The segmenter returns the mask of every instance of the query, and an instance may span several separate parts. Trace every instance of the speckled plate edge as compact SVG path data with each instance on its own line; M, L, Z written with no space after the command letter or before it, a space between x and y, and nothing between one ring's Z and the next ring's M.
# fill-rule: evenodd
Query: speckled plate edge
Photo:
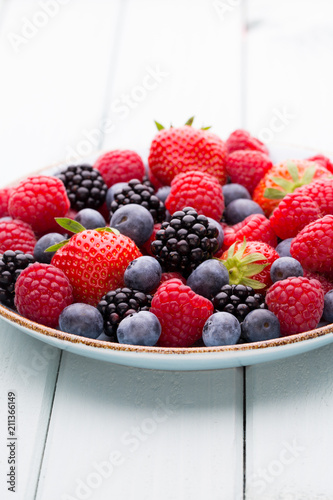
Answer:
M0 305L0 318L33 337L59 348L84 356L123 365L150 369L173 370L208 370L252 365L284 358L324 346L333 341L333 324L300 334L283 337L267 341L229 346L181 348L173 348L134 346L114 343L77 336L44 326L24 318L12 310ZM289 158L303 158L319 152L317 150L292 145L275 144L270 148L274 162ZM41 171L47 173L62 168L65 164L61 162Z

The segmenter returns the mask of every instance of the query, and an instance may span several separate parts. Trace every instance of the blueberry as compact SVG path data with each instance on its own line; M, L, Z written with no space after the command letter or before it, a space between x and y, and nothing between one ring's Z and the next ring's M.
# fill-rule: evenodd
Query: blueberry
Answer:
M333 323L333 290L329 290L324 296L324 307L323 311L322 320L326 321L330 323Z
M287 238L279 243L276 247L276 250L280 257L291 257L290 249L293 238Z
M273 312L266 309L257 309L252 311L247 315L242 323L241 327L242 331L242 338L247 342L256 342L261 341L268 340L280 337L280 324L278 319Z
M224 238L224 233L221 224L217 221L209 217L207 217L209 223L218 229L218 233L217 240L219 245L217 251L221 249L223 244Z
M34 248L33 256L37 262L43 263L50 264L53 256L56 252L44 252L47 248L56 244L66 239L65 236L58 233L48 233L41 237L37 242Z
M161 279L162 269L158 261L154 257L148 256L142 256L130 262L124 273L124 280L125 286L134 289L147 293L155 289L159 284Z
M111 207L111 204L114 199L115 194L121 191L124 187L128 185L126 182L118 182L110 187L107 192L106 197L106 204L109 211L110 211Z
M134 204L129 204L119 207L114 213L111 218L110 225L113 228L117 229L121 233L129 237L140 247L148 240L152 233L154 228L154 221L152 215L147 209L140 205Z
M285 256L287 257L281 257L275 260L271 266L270 275L271 279L274 283L277 281L283 280L289 277L294 277L303 276L303 269L299 261L291 257Z
M225 312L217 312L210 316L206 322L203 329L202 338L205 346L217 346L232 345L237 343L241 334L241 327L239 321L232 314Z
M242 221L250 215L255 214L260 214L265 215L262 209L257 203L251 200L240 198L230 202L226 207L224 212L224 216L227 224L232 225L236 224Z
M94 229L104 227L106 226L106 222L103 216L96 210L89 208L85 208L81 210L80 210L75 217L75 220L81 224L81 225L87 229Z
M171 186L162 186L161 189L160 187L156 193L156 196L164 203L170 192L171 188Z
M200 264L190 275L187 280L187 285L196 293L210 299L219 292L222 287L223 286L229 283L229 272L223 263L215 259L209 259Z
M82 303L74 303L65 308L60 315L59 320L59 327L61 331L81 336L94 339L98 338L103 332L103 318L98 309L90 305Z
M148 311L141 311L128 316L121 321L118 327L117 336L119 343L126 344L150 346L154 346L157 342L161 333L161 326L157 317L152 313Z
M251 199L251 196L249 192L243 185L236 183L230 183L222 186L222 191L223 193L225 206L229 205L230 202L236 199Z

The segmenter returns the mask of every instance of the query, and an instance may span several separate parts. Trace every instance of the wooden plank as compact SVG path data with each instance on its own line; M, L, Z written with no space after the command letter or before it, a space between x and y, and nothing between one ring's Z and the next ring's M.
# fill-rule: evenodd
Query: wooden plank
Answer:
M108 497L123 498L138 498L148 500L178 498L203 498L209 491L209 498L216 500L223 498L242 498L242 369L207 372L164 372L124 367L78 357L64 352L62 367L58 383L37 499L52 498L67 500L83 498L100 499Z

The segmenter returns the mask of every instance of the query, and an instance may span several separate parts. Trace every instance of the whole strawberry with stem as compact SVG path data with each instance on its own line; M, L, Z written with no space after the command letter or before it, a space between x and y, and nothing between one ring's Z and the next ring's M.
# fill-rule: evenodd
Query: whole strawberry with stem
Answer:
M51 251L57 250L50 263L56 267L62 270L68 278L73 288L74 300L96 306L103 296L109 291L123 286L123 278L125 270L131 261L142 255L133 241L129 238L110 228L105 227L94 230L87 230L77 222L67 219L61 219L57 221L65 228L75 233L71 238L47 249Z
M316 179L324 177L328 178L332 175L326 168L314 162L310 162L306 160L287 160L279 164L273 166L259 182L253 193L253 200L261 206L268 218L272 212L286 195L293 192L298 188L311 182Z
M275 249L266 243L259 241L248 241L244 238L243 242L237 241L227 250L223 253L220 259L229 272L229 284L241 284L252 287L255 290L265 291L272 283L270 275L270 268L273 263L279 256Z
M154 177L164 185L170 185L172 180L177 174L191 170L199 170L215 176L221 184L225 184L227 179L226 168L226 147L224 141L217 136L206 129L197 129L192 127L193 117L183 127L173 127L166 129L161 125L156 123L159 131L152 141L148 161L150 170Z

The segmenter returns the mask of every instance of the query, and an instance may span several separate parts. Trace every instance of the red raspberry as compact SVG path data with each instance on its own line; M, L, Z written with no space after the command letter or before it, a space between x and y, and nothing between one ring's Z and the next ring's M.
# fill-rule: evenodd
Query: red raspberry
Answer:
M224 233L223 251L228 248L237 241L243 241L244 237L245 237L247 241L262 241L275 248L277 244L277 239L269 221L263 214L254 214L247 217L239 223L232 226L222 226Z
M36 263L30 265L20 273L15 285L15 305L19 313L25 317L31 320L49 327L57 327L59 317L63 309L73 302L72 288L67 277L61 270L49 264Z
M187 286L177 279L171 279L160 285L153 298L150 311L158 317L162 327L162 332L157 345L169 347L187 347L192 345L201 338L203 326L214 310L212 302L194 292Z
M228 155L227 162L227 171L230 177L231 182L241 184L252 194L259 181L273 166L273 164L268 155L261 152L262 151L244 150L237 150Z
M0 222L0 254L8 250L20 250L26 253L32 254L36 243L36 238L30 226L24 222L20 220L4 220Z
M274 210L270 218L270 222L273 229L277 236L282 239L293 238L308 224L320 218L322 214L318 205L312 198L299 191L296 191L285 196Z
M281 335L286 336L301 333L316 328L321 318L324 305L324 293L320 283L314 279L309 279L305 277L293 277L278 281L271 286L266 295L266 302L269 309L279 318L281 330Z
M290 250L292 257L298 260L305 269L323 274L330 279L333 277L333 215L327 215L305 226L292 241Z
M22 181L13 191L9 200L9 213L14 218L20 219L29 224L35 232L43 233L53 230L58 230L58 226L54 219L57 217L64 217L69 210L70 204L65 187L61 180L55 177L41 175L28 178Z
M247 130L238 129L231 133L226 142L227 150L228 155L234 151L241 150L255 150L260 151L265 154L269 155L269 152L266 146L258 139L252 136Z
M333 174L333 164L329 158L323 155L319 154L306 159L309 161L313 161L321 165L328 170Z
M178 279L182 281L182 283L186 285L186 279L180 273L176 272L164 272L166 273L162 273L160 283L161 284L169 280L174 279Z
M295 193L301 193L308 196L317 203L320 209L322 215L333 215L333 179L328 179L324 178L313 181L309 184L303 186L295 190Z
M311 272L305 269L303 269L303 273L305 278L311 279L315 279L320 282L321 285L325 294L329 291L333 289L333 281L330 280L325 277L324 276L314 272Z
M224 208L224 200L221 186L216 177L204 172L194 170L179 174L175 177L171 184L171 190L166 200L165 205L171 214L188 206L192 207L199 213L219 221L222 216Z
M157 231L159 231L161 227L161 223L158 223L154 225L154 228L152 234L148 240L144 243L140 249L140 250L143 254L144 255L149 255L155 257L155 256L152 252L151 247L151 243L157 238L155 238Z
M97 159L93 167L99 171L108 187L108 188L119 182L127 182L135 178L142 181L145 171L144 163L141 158L136 152L129 150L114 150L104 154Z
M9 216L8 205L10 194L12 193L13 189L12 187L7 187L9 188L4 188L0 189L0 217L4 217Z

